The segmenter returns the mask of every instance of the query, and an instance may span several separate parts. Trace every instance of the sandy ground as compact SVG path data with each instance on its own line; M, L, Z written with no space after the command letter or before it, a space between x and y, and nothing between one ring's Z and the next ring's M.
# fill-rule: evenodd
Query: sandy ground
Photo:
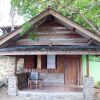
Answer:
M7 91L8 90L4 89L0 92L0 100L33 100L29 97L25 97L13 96L9 96L7 95Z
M4 89L0 92L0 100L33 100L33 98L28 97L24 96L26 97L16 96L9 96L7 95L7 91L8 90ZM95 98L95 100L100 100L100 98ZM34 100L36 100L35 98Z

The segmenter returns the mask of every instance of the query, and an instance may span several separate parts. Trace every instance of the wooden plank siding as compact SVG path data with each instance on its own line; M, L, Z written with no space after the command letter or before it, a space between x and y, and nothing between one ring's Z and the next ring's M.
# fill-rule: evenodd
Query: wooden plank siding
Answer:
M33 28L29 30L31 31L28 32L33 32L34 35L34 31L37 35L36 40L29 39L29 33L27 33L20 39L16 41L16 44L19 45L88 45L88 41L89 41L88 39L83 37L74 31L74 29L70 29L66 27L63 26L57 22L53 19L52 21L45 22L41 25L35 30Z
M64 73L64 66L65 56L63 55L57 55L57 69L58 73Z

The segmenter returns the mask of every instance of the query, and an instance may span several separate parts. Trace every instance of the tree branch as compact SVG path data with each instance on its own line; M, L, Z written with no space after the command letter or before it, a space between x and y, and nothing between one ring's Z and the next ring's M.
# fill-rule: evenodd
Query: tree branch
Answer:
M81 12L80 14L80 10L73 8L72 8L67 5L62 6L64 5L61 6L64 7L65 7L70 10L79 14L85 21L98 35L100 35L100 31L87 19Z

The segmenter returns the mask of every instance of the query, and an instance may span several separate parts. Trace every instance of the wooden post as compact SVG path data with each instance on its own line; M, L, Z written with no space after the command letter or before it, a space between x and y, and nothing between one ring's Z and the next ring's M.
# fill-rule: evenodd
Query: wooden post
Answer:
M86 65L87 69L87 77L89 77L89 56L87 54L86 58L86 62L87 66Z
M83 81L83 72L82 59L82 54L80 57L80 85L82 85Z
M41 55L37 55L37 69L41 69Z

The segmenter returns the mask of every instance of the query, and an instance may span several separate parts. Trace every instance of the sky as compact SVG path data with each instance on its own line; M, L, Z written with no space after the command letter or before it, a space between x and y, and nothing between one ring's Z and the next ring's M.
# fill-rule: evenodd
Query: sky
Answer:
M10 0L0 0L0 28L1 26L11 26L11 19L10 19L10 8L11 8L11 5L10 5ZM14 25L21 25L24 22L23 17L19 16L17 14L15 15L15 19L14 19ZM0 36L2 33L0 32ZM0 31L2 31L0 30Z

